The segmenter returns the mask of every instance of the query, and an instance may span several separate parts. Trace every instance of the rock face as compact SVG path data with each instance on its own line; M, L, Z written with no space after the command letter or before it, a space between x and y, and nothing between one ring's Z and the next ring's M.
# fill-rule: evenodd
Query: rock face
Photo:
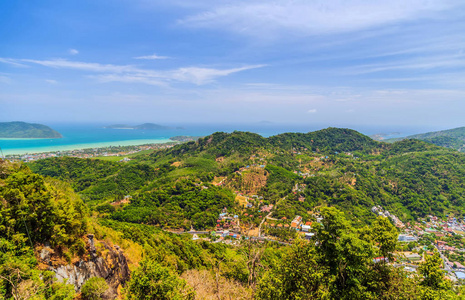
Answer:
M104 299L113 299L117 297L117 290L120 285L124 285L129 278L130 274L126 258L118 246L112 247L103 242L94 241L94 235L88 234L88 250L90 259L88 261L80 260L73 264L58 266L49 266L49 270L54 271L58 280L62 282L66 280L70 284L74 285L76 291L80 291L81 288L87 280L93 277L101 277L105 279L109 287L108 291L104 295ZM45 259L45 263L49 254L41 253L40 257Z

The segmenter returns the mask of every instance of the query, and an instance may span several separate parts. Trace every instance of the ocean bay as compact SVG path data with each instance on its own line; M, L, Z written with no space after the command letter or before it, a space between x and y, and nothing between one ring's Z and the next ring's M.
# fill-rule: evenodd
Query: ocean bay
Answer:
M57 138L29 139L25 138L15 139L0 139L0 147L5 155L20 155L24 154L73 150L91 148L95 148L115 146L122 146L165 143L171 142L170 138L176 136L205 136L217 131L231 132L235 130L253 132L266 137L286 132L306 132L328 127L322 124L305 125L301 124L267 124L254 123L250 124L243 124L239 126L234 124L182 124L183 129L143 130L129 130L104 128L107 124L46 124L62 134L64 138ZM402 130L402 134L418 131L412 128L376 128L372 127L368 128L356 128L359 126L348 126L356 129L366 134L372 134L389 130Z

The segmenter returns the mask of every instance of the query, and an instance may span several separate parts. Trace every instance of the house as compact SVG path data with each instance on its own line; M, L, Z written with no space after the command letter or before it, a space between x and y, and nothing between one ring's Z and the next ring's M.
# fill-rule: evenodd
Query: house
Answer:
M407 242L416 241L417 239L416 237L409 235L403 234L399 234L398 239L399 242Z
M302 219L302 217L300 216L296 216L291 223L291 227L294 228L298 228L301 223Z
M444 249L444 247L448 244L444 241L439 241L440 240L436 241L436 242L438 249Z
M311 230L311 226L307 225L302 225L301 228L303 232L309 232Z
M313 233L305 233L305 239L309 240L316 234Z
M410 253L412 254L407 254L406 257L408 260L413 262L416 261L420 261L422 257L419 254L415 253Z
M373 259L374 264L375 263L378 263L384 261L387 263L389 262L388 258L384 257L377 257Z

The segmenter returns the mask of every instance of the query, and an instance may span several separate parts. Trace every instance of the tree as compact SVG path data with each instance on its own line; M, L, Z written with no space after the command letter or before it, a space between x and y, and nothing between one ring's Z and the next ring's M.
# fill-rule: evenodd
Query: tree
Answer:
M330 280L330 290L333 298L354 299L359 297L363 298L366 291L366 285L369 280L370 269L374 254L373 244L361 238L359 234L348 222L345 218L343 213L332 207L322 207L321 214L323 218L322 226L316 226L316 233L315 237L318 244L317 250L318 256L318 263L327 266Z
M387 218L383 217L378 217L373 223L370 228L371 236L377 244L379 251L380 256L386 258L390 261L392 261L392 253L396 248L398 237L398 233L396 229Z
M270 270L264 275L259 283L255 298L262 299L323 299L327 297L329 293L328 288L327 268L323 265L319 265L317 261L317 255L315 246L304 240L298 239L291 248L280 261L282 262L276 267Z
M157 261L147 259L142 261L140 267L133 272L127 288L127 299L135 300L138 299L152 299L167 300L171 299L175 300L188 299L194 299L194 291L188 286L184 280L180 278L168 268L160 265Z
M420 275L421 279L420 285L423 287L421 294L422 299L450 299L453 295L451 289L451 285L450 281L445 278L445 272L441 269L443 262L438 251L435 251L432 256L427 255L424 262L419 266L418 271Z
M94 300L101 299L102 295L107 291L109 287L104 278L98 277L93 277L86 281L86 283L82 286L81 290L82 296L83 294L84 299L90 300Z

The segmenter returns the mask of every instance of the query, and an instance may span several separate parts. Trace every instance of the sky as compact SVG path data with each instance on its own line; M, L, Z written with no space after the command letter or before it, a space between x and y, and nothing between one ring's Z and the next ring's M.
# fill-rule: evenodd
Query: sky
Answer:
M0 121L57 122L190 123L249 123L267 121L279 123L322 124L329 126L370 125L427 127L441 129L465 126L465 2L461 0L281 0L200 0L192 1L164 0L93 0L67 1L31 0L31 1L0 1Z

